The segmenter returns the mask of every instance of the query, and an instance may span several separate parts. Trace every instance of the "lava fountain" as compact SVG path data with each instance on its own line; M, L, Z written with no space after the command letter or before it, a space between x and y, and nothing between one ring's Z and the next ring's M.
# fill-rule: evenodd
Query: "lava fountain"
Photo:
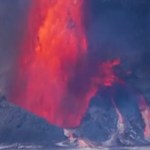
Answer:
M101 84L109 86L116 80L113 74L112 68L119 63L118 61L108 62L106 64L102 64L96 75L94 73L90 73L88 66L89 65L88 58L88 47L85 29L84 26L84 17L83 12L84 4L84 0L71 0L66 2L66 0L37 0L31 2L31 6L29 9L27 22L23 42L21 46L21 53L18 60L17 70L14 79L15 83L11 90L11 98L14 103L45 119L49 122L60 127L69 128L77 127L80 123L87 109L90 99L96 94L97 90Z

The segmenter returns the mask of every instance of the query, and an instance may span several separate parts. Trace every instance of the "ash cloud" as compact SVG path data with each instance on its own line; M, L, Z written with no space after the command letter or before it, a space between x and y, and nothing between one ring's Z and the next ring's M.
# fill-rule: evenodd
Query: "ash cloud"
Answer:
M142 1L138 0L114 0L116 1L110 0L90 0L90 7L92 14L90 24L87 32L89 40L89 49L90 53L89 56L91 60L97 62L120 57L122 61L122 65L125 70L131 69L133 67L138 63L143 63L145 60L145 54L149 58L147 55L149 55L150 43L149 45L150 37L150 11L149 9L150 5L150 1L146 0Z

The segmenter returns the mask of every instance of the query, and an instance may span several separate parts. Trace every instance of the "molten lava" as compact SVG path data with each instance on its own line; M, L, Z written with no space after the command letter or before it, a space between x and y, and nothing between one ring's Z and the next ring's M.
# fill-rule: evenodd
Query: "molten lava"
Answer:
M116 113L118 117L117 126L119 133L124 133L125 128L124 123L124 119L121 113L116 105L115 101L113 100L115 99L112 99L112 103L115 109Z
M88 68L88 47L83 20L83 0L43 0L37 0L32 2L29 14L26 32L22 47L21 56L19 59L19 69L17 70L17 74L15 78L15 85L12 91L13 102L38 115L44 118L51 123L63 127L68 128L75 127L79 125L87 109L90 100L96 93L100 85L110 86L116 79L113 73L112 68L119 63L118 61L108 62L101 65L100 69L96 75L89 73L90 68Z

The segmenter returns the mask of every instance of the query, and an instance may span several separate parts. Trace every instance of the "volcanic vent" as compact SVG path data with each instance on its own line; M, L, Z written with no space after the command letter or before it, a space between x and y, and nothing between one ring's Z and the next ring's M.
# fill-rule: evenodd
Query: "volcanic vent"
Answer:
M10 87L10 98L12 102L45 119L50 123L59 127L69 129L75 128L74 133L75 138L81 138L91 140L94 144L113 145L142 145L148 144L148 139L150 135L150 128L149 117L150 113L149 106L146 99L138 92L130 87L121 75L125 76L131 73L121 69L122 59L121 57L116 57L109 59L98 57L99 56L93 58L89 44L90 40L87 30L88 30L86 17L87 13L86 11L87 1L83 0L57 0L38 0L30 2L23 37L19 46L20 54L17 60L17 69L13 76L13 81L16 81Z
M82 11L84 7L84 1L67 1L69 2L61 1L54 2L52 1L41 1L39 0L32 3L29 13L29 17L27 25L27 33L23 41L21 57L19 60L19 64L16 79L16 85L12 93L13 101L17 104L22 106L32 112L47 119L49 122L62 127L75 127L79 125L87 109L90 100L96 93L100 85L110 86L117 79L113 73L112 68L121 62L117 60L100 64L92 64L88 55L88 47L86 35L84 27L84 16ZM95 68L93 72L89 70L88 66ZM29 39L28 37L29 32L31 37Z

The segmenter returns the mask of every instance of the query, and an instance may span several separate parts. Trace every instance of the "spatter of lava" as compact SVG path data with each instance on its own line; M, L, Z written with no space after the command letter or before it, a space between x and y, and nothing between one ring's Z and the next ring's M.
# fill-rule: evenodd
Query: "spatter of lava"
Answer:
M117 80L113 72L113 67L119 64L119 60L112 61L100 64L100 69L96 71L96 74L90 72L89 63L87 58L88 56L88 44L85 32L83 11L84 1L82 0L37 0L32 2L29 12L25 31L26 31L21 48L21 56L19 57L17 73L15 76L15 83L12 91L13 102L42 117L51 123L61 127L75 127L79 125L87 109L90 100L96 93L100 85L111 86L112 83Z

